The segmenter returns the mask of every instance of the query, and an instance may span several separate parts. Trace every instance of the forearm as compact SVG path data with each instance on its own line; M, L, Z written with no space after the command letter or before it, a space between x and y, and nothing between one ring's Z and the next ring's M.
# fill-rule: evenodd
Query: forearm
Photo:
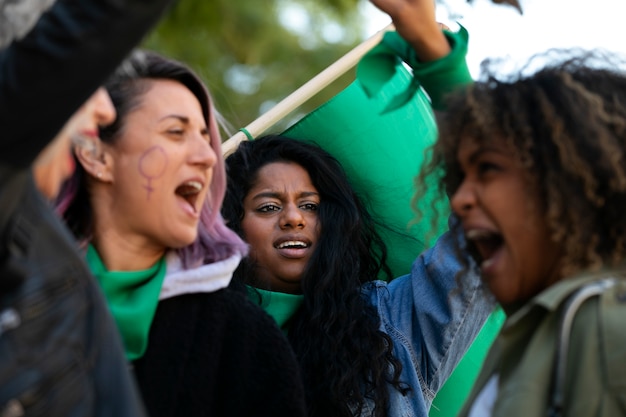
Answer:
M370 0L374 5L389 15L393 22L396 30L411 46L421 61L426 62L442 58L448 54L450 50L448 43L445 37L441 32L440 27L436 20L435 13L435 4L434 0Z
M374 5L390 16L395 26L398 37L405 43L406 47L396 45L395 49L403 60L414 69L414 76L431 98L433 108L437 110L444 107L443 99L446 94L472 82L465 60L468 38L467 32L463 27L457 34L446 30L442 32L441 25L436 21L434 0L370 0Z
M418 80L431 99L432 105L435 110L440 110L444 108L444 101L445 95L457 89L472 83L473 81L467 65L466 59L468 40L468 35L466 29L462 28L457 32L441 31L445 35L446 41L451 48L448 54L436 60L427 62L420 60L416 54L407 62L413 69L413 74Z

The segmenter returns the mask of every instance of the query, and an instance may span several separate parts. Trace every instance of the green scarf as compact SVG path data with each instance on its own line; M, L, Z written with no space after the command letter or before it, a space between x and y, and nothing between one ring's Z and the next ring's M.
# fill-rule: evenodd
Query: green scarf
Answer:
M147 347L148 336L150 327L155 314L159 296L166 272L165 256L149 269L137 271L108 271L93 246L89 245L87 249L86 260L92 272L98 281L105 295L110 310L116 322L124 344L127 360L132 361L138 359L144 354Z
M287 333L289 321L301 305L303 300L303 295L299 294L289 294L265 290L247 286L249 298L254 301L259 305L271 316L272 316L280 328ZM261 298L259 301L259 294Z

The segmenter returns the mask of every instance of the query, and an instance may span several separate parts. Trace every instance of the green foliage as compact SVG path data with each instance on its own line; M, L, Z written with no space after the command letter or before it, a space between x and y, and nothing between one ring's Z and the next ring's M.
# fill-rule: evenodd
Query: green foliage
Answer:
M281 100L339 58L362 40L361 35L364 18L357 9L358 0L268 0L246 1L218 0L179 0L155 30L145 41L143 46L185 63L195 70L207 84L214 98L217 108L235 129L247 125L274 104ZM331 97L353 78L350 74L304 105L300 112L308 112ZM325 41L329 26L342 34L336 42ZM293 10L292 19L285 19L285 10Z

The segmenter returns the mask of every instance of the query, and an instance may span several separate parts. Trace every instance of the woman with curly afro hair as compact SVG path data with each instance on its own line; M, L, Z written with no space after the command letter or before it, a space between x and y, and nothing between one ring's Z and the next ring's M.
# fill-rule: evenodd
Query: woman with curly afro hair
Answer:
M507 313L507 319L486 360L461 416L525 416L532 415L613 416L626 414L626 334L622 325L626 312L626 146L626 75L622 59L599 52L553 51L540 58L551 63L538 70L534 60L515 76L499 76L492 66L484 65L485 77L448 100L447 111L439 117L440 136L433 149L432 158L420 179L440 178L441 193L450 196L451 205L468 245L457 249L469 253L480 267L482 279Z

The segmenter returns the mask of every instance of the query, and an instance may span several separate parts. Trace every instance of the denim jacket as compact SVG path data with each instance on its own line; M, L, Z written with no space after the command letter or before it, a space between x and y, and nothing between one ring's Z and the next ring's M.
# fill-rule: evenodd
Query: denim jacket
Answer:
M449 231L437 241L436 245L419 256L414 263L410 274L397 278L388 283L381 281L372 282L364 287L365 294L377 310L381 320L381 329L393 339L394 354L402 364L401 381L411 387L411 391L405 396L390 385L390 401L387 417L426 417L434 397L470 345L495 306L495 302L483 288L478 274L473 269L463 273L461 277L455 278L463 268L455 255L454 235ZM363 415L368 415L372 411L365 409Z

